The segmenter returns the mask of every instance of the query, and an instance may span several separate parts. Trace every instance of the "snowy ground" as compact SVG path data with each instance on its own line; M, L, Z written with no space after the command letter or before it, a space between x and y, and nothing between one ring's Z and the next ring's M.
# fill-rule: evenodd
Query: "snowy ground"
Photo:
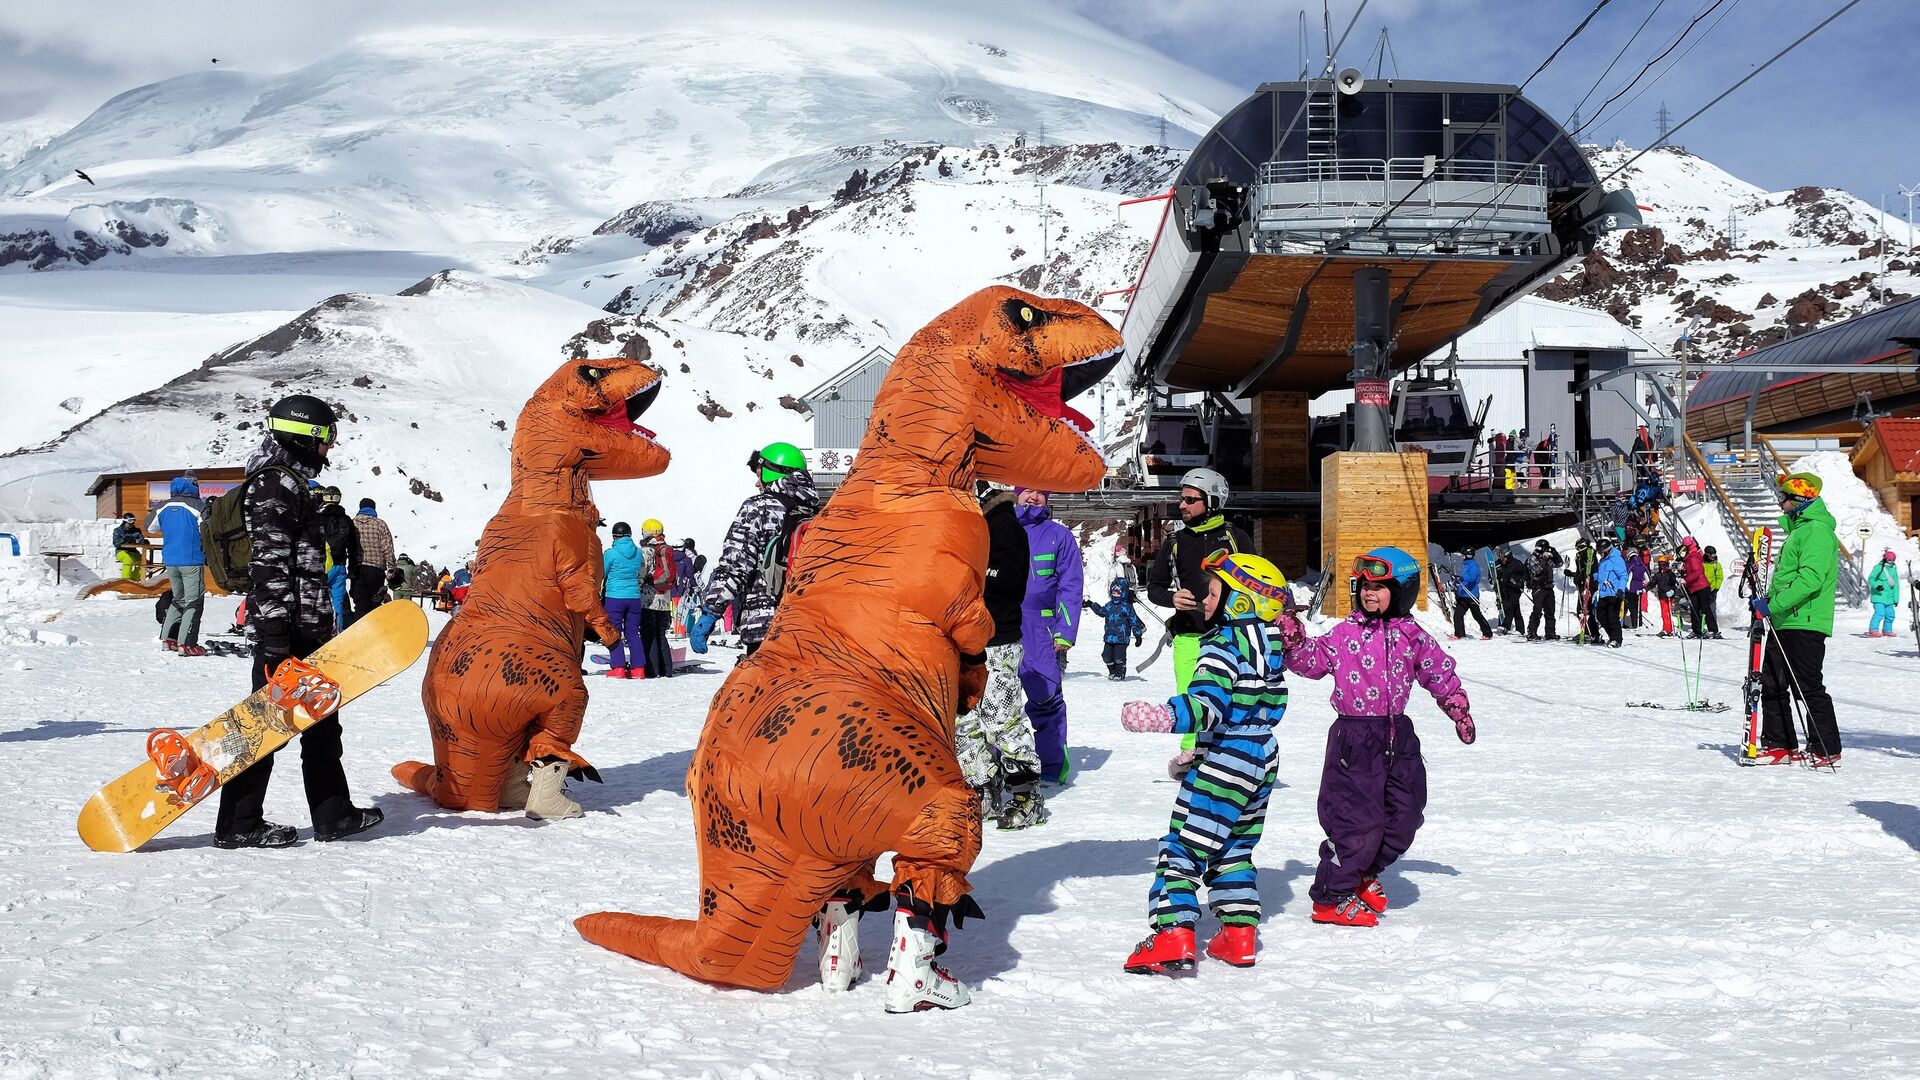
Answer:
M1920 710L1910 697L1918 656L1911 638L1864 641L1865 613L1844 611L1827 666L1848 748L1838 775L1734 766L1740 716L1625 709L1627 699L1682 700L1679 643L1633 636L1622 651L1503 641L1455 643L1480 722L1480 744L1462 747L1428 700L1415 702L1433 782L1428 827L1384 881L1396 905L1378 930L1333 930L1307 921L1318 766L1329 713L1323 688L1294 680L1294 706L1281 731L1280 782L1259 856L1267 915L1261 964L1249 972L1208 964L1185 982L1123 975L1118 963L1140 934L1152 856L1175 790L1162 773L1172 739L1121 732L1118 704L1169 692L1167 661L1121 686L1098 674L1096 639L1077 650L1067 685L1077 782L1053 799L1053 822L1027 833L989 833L973 878L988 921L955 934L950 966L975 988L975 1004L955 1014L885 1017L873 982L836 997L816 990L806 961L784 993L719 991L584 944L569 920L599 908L690 914L695 896L693 840L682 778L718 674L595 686L583 746L608 783L575 786L588 817L541 827L514 816L452 815L396 788L387 767L428 751L415 669L349 711L346 764L358 798L384 808L388 821L362 841L242 854L211 847L212 810L202 807L137 855L88 853L71 825L91 789L137 762L150 726L199 724L245 689L240 660L172 658L157 651L147 602L81 601L45 628L78 636L74 646L32 644L0 627L0 736L10 763L0 788L0 1077L831 1076L1101 1077L1173 1070L1203 1076L1895 1076L1920 1061L1920 916L1906 900L1920 855ZM1737 703L1743 641L1707 642L1708 695ZM295 762L281 762L268 802L271 817L307 826ZM867 920L868 970L884 965L884 922Z

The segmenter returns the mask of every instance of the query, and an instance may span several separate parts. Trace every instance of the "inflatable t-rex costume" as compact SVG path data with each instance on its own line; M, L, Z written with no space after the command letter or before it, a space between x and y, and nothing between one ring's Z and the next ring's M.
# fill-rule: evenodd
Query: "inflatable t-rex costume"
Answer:
M511 491L482 534L472 586L464 604L436 641L421 691L436 760L432 766L410 760L393 767L395 779L450 809L500 810L504 788L510 808L526 804L526 763L553 757L574 771L592 769L572 748L580 730L588 696L578 663L587 626L605 641L616 635L601 602L602 551L589 481L649 477L666 470L670 454L635 422L657 395L661 385L657 371L632 359L567 361L535 392L519 415L511 444Z
M986 678L981 655L994 627L981 597L989 536L973 492L976 478L1061 490L1085 490L1103 479L1106 463L1067 421L1064 400L1099 379L1119 357L1120 337L1095 311L1081 304L994 286L972 295L921 329L900 352L879 392L855 466L807 531L764 645L734 670L714 700L687 778L700 850L700 916L697 921L601 912L575 921L583 937L612 950L716 984L775 989L787 980L811 922L831 898L885 896L871 873L876 857L890 850L902 919L910 905L936 932L949 910L969 911L967 874L979 851L981 814L977 793L963 781L953 746L956 705L976 700Z

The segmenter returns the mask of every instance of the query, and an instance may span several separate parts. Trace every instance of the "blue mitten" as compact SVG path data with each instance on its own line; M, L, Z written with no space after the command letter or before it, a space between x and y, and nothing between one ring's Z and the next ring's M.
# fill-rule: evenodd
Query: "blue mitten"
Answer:
M705 654L708 650L708 637L718 622L718 616L701 607L697 614L687 627L689 647L697 654Z

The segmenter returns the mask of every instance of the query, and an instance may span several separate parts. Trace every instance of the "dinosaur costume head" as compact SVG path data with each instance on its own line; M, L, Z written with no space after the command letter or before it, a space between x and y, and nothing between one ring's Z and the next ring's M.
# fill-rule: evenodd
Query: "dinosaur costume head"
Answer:
M532 395L518 417L511 447L513 491L521 505L591 509L588 481L642 478L665 471L671 456L637 420L654 401L662 384L659 371L633 359L615 358L602 360L571 360L562 364Z
M884 444L887 454L873 454L872 462L898 474L882 478L893 482L934 482L971 491L975 478L1059 491L1083 491L1098 484L1105 472L1105 460L1081 432L1087 421L1064 403L1102 378L1119 359L1123 339L1096 311L1075 301L1039 297L1011 287L996 286L977 291L929 323L903 347L877 399L860 461Z

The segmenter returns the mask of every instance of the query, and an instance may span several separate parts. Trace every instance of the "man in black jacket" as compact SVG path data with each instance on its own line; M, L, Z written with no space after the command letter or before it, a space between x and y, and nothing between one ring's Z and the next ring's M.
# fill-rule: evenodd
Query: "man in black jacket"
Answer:
M1503 547L1497 556L1494 568L1495 583L1499 601L1500 621L1500 633L1505 634L1515 634L1524 632L1524 623L1521 611L1521 597L1525 589L1527 580L1527 567L1523 561L1514 557L1511 548Z
M1167 632L1171 635L1176 695L1185 693L1198 660L1200 640L1208 625L1200 604L1207 591L1208 575L1200 568L1203 561L1218 550L1253 553L1253 546L1243 531L1225 521L1224 510L1230 491L1224 476L1210 468L1192 469L1182 477L1179 511L1185 526L1168 538L1157 553L1147 575L1147 596L1154 605L1174 608L1176 613L1165 621ZM1190 754L1197 742L1197 734L1182 737L1182 754Z
M1556 614L1555 573L1563 563L1562 555L1544 538L1537 541L1527 572L1527 583L1533 607L1527 625L1527 637L1529 641L1539 640L1542 617L1545 621L1545 639L1558 640L1555 623Z
M1041 769L1033 728L1023 707L1023 688L1019 674L1023 658L1022 607L1027 588L1030 550L1026 532L1016 516L1014 497L1009 490L991 490L982 495L981 504L989 535L989 554L985 574L983 598L994 620L995 631L985 650L987 682L978 705L955 722L958 759L967 782L982 792L982 802L988 815L997 814L1000 829L1022 829L1045 820L1044 800L1039 788Z
M315 651L334 635L334 611L325 569L325 538L318 497L311 489L312 480L323 469L338 432L335 414L325 402L305 394L282 399L269 413L266 440L249 461L243 508L251 544L248 614L255 641L251 677L252 690L261 690L281 661ZM381 810L353 806L341 760L341 721L337 712L306 730L300 741L303 778L317 841L331 841L363 831L382 821ZM274 762L270 754L221 787L214 842L221 848L288 846L297 839L294 827L267 822L261 814Z

